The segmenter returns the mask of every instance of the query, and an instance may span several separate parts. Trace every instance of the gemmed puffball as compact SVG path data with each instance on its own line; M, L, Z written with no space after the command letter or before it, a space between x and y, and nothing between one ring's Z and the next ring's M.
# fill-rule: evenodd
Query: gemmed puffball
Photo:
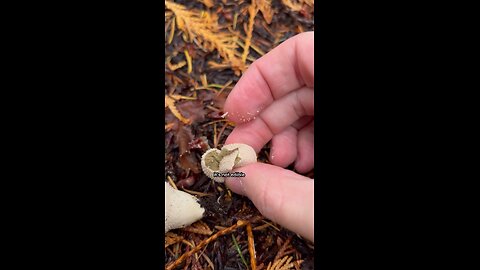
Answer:
M251 146L244 144L237 143L233 144L224 145L221 150L214 148L207 150L202 156L201 164L203 172L210 178L218 182L223 183L226 178L219 176L214 176L214 172L223 173L229 172L235 168L241 167L256 162L257 158L255 150Z
M200 205L195 197L185 192L178 190L174 189L169 183L165 182L165 233L172 229L181 228L189 225L193 223L202 218L205 210Z

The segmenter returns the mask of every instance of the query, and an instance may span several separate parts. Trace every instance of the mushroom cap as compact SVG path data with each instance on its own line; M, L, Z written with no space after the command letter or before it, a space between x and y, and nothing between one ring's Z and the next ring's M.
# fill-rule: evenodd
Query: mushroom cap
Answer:
M207 158L211 155L220 155L221 151L215 148L212 148L208 150L202 155L201 162L201 166L203 171L209 178L214 180L217 182L223 183L224 181L224 177L214 177L213 173L215 172L219 172L219 170L213 169L211 164L207 164L211 159Z
M235 161L236 161L239 154L239 150L238 149L234 149L232 152L222 157L222 158L219 164L219 172L227 172L233 169L235 165Z
M202 165L202 169L207 176L217 182L223 183L225 179L224 177L214 177L214 172L218 172L223 173L228 172L236 168L244 166L256 162L257 158L255 150L251 146L244 144L236 143L234 144L223 145L222 150L215 149L215 148L207 150L202 156L201 165Z
M224 149L230 150L234 149L238 149L239 151L238 157L240 157L240 161L239 162L235 164L234 168L236 168L244 166L253 163L257 162L257 156L255 150L250 146L246 144L236 143L232 144L225 145L221 148Z
M174 189L169 183L165 182L165 233L172 229L181 228L189 225L193 223L202 218L205 210L200 205L195 197L185 192L178 190Z

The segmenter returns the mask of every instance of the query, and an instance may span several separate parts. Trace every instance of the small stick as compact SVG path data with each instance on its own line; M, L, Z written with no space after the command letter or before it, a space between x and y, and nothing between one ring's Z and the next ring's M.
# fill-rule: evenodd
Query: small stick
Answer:
M217 126L215 122L214 125L214 139L213 137L214 148L216 148L218 144L217 141Z
M205 127L212 124L219 122L230 122L226 119L221 119L219 120L215 120L202 125L202 127Z
M248 237L248 248L250 255L250 261L252 270L256 270L256 256L255 252L254 239L252 231L252 227L250 223L249 222L246 226L247 233Z
M206 254L202 254L202 255L207 262L211 268L211 269L215 269L214 266L214 265L207 255Z
M228 125L228 123L225 123L218 134L218 136L216 140L217 144L219 142L223 133L225 129Z
M230 80L218 91L219 92L215 95L219 96L222 92L222 91L232 84L232 82L234 81Z
M210 105L207 105L206 107L214 111L218 112L222 111L221 110L217 108Z

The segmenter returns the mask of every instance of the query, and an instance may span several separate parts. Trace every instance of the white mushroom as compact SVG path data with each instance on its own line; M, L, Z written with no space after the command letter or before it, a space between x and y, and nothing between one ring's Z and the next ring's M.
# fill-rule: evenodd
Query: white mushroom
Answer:
M189 225L195 222L203 217L204 210L200 205L195 197L185 192L178 190L174 189L169 183L165 182L165 233L172 229L181 228Z
M213 175L215 172L220 173L226 173L236 168L244 166L256 162L257 158L255 150L249 145L236 143L223 146L221 150L215 149L216 148L210 149L203 154L201 162L202 169L207 176L217 182L223 183L226 177L218 176Z
M238 149L239 152L238 157L241 159L235 164L234 168L236 168L244 166L249 164L254 163L257 161L257 156L255 150L250 146L246 144L234 143L235 144L230 144L222 146L222 150L225 149L230 150L234 149Z
M208 150L202 155L201 164L202 169L206 175L210 178L215 180L214 175L213 177L213 172L219 170L219 165L218 156L220 155L221 151L215 148L213 148ZM215 181L219 181L219 179L218 179Z
M231 170L236 165L236 161L238 161L239 151L238 149L232 149L227 150L224 148L222 148L221 152L223 152L222 159L220 160L219 167L219 172L227 172Z

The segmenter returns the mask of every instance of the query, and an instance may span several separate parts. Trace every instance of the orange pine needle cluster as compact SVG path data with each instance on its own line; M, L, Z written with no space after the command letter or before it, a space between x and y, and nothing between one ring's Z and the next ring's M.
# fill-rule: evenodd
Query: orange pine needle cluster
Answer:
M219 65L232 68L237 75L246 70L246 66L236 54L238 46L237 43L237 37L233 34L226 32L222 32L218 23L216 14L204 11L192 9L188 10L185 6L169 1L165 1L165 7L169 10L173 12L176 20L176 27L184 33L186 37L186 41L191 42L196 41L195 43L203 49L210 51L217 50L224 61L223 63L217 63Z

